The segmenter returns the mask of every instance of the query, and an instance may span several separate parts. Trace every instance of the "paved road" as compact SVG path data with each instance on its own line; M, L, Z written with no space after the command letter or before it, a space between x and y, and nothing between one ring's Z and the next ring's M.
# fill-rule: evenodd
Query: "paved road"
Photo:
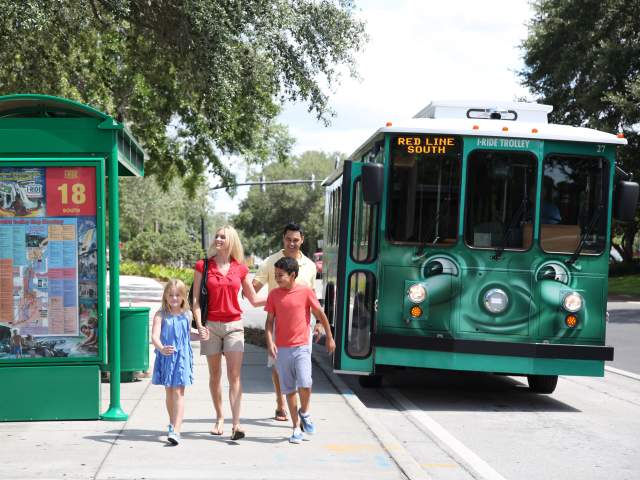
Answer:
M640 301L623 302L616 301L607 303L610 316L609 322L607 328L607 343L615 347L614 361L608 363L608 365L635 373L640 375Z
M521 479L542 480L574 478L585 480L606 478L636 480L640 465L640 381L609 372L602 378L562 377L553 395L535 395L528 390L525 379L474 373L418 370L405 370L386 377L383 389L361 389L355 377L342 377L357 396L407 450L428 475L437 480L470 479ZM640 335L640 302L611 302L607 342L616 348L616 359L611 366L640 374L638 355ZM264 321L264 314L246 304L248 322L260 326Z
M640 381L609 373L603 378L562 377L554 395L538 395L530 393L521 379L481 374L406 370L385 378L384 388L364 391L353 377L346 380L354 392L401 442L435 480L474 478L546 480L574 478L584 480L608 478L618 480L637 480L640 464ZM442 447L442 454L436 457L427 447L435 441Z

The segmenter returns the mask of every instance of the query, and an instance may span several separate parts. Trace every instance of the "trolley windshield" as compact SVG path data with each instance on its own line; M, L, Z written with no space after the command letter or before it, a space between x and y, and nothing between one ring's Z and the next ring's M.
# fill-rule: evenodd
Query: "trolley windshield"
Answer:
M458 137L442 135L400 135L391 138L391 161L389 207L388 226L389 239L394 242L439 246L454 245L457 238L457 223L460 201L460 178L461 164L459 151L461 142Z

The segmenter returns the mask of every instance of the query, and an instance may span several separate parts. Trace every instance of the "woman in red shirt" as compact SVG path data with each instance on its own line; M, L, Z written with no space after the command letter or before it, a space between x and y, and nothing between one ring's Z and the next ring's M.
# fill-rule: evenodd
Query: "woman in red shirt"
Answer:
M256 293L248 277L248 268L244 263L244 253L238 234L234 228L227 225L217 230L214 239L207 252L208 260L208 271L206 277L206 284L208 295L206 327L202 325L200 303L200 286L203 276L204 260L200 260L195 264L192 311L201 337L201 355L206 355L210 375L209 386L216 413L216 421L211 431L212 435L223 435L224 416L222 408L221 369L222 354L225 355L229 388L229 397L232 413L232 440L238 440L246 436L239 424L242 391L240 377L244 348L244 334L241 309L239 303L238 294L241 287L245 296L253 306L264 306L265 300L258 301Z

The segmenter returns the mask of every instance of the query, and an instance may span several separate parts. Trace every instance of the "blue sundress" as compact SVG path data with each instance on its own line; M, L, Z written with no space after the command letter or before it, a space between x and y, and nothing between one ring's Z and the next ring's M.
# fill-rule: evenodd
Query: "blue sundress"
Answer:
M163 319L161 327L160 340L163 345L172 345L176 348L172 355L164 355L156 349L156 353L152 379L152 384L170 387L186 386L193 384L193 354L190 339L191 311L186 311L177 315L162 312Z

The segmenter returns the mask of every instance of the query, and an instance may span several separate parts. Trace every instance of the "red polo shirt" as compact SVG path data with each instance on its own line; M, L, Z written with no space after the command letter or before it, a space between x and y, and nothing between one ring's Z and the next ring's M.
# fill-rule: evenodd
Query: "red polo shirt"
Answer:
M208 292L208 305L207 320L218 322L229 322L241 319L242 311L239 304L238 295L242 281L246 276L249 270L247 266L232 259L227 274L223 275L219 270L214 256L208 262L207 288ZM204 260L198 260L194 268L202 274L203 270Z

